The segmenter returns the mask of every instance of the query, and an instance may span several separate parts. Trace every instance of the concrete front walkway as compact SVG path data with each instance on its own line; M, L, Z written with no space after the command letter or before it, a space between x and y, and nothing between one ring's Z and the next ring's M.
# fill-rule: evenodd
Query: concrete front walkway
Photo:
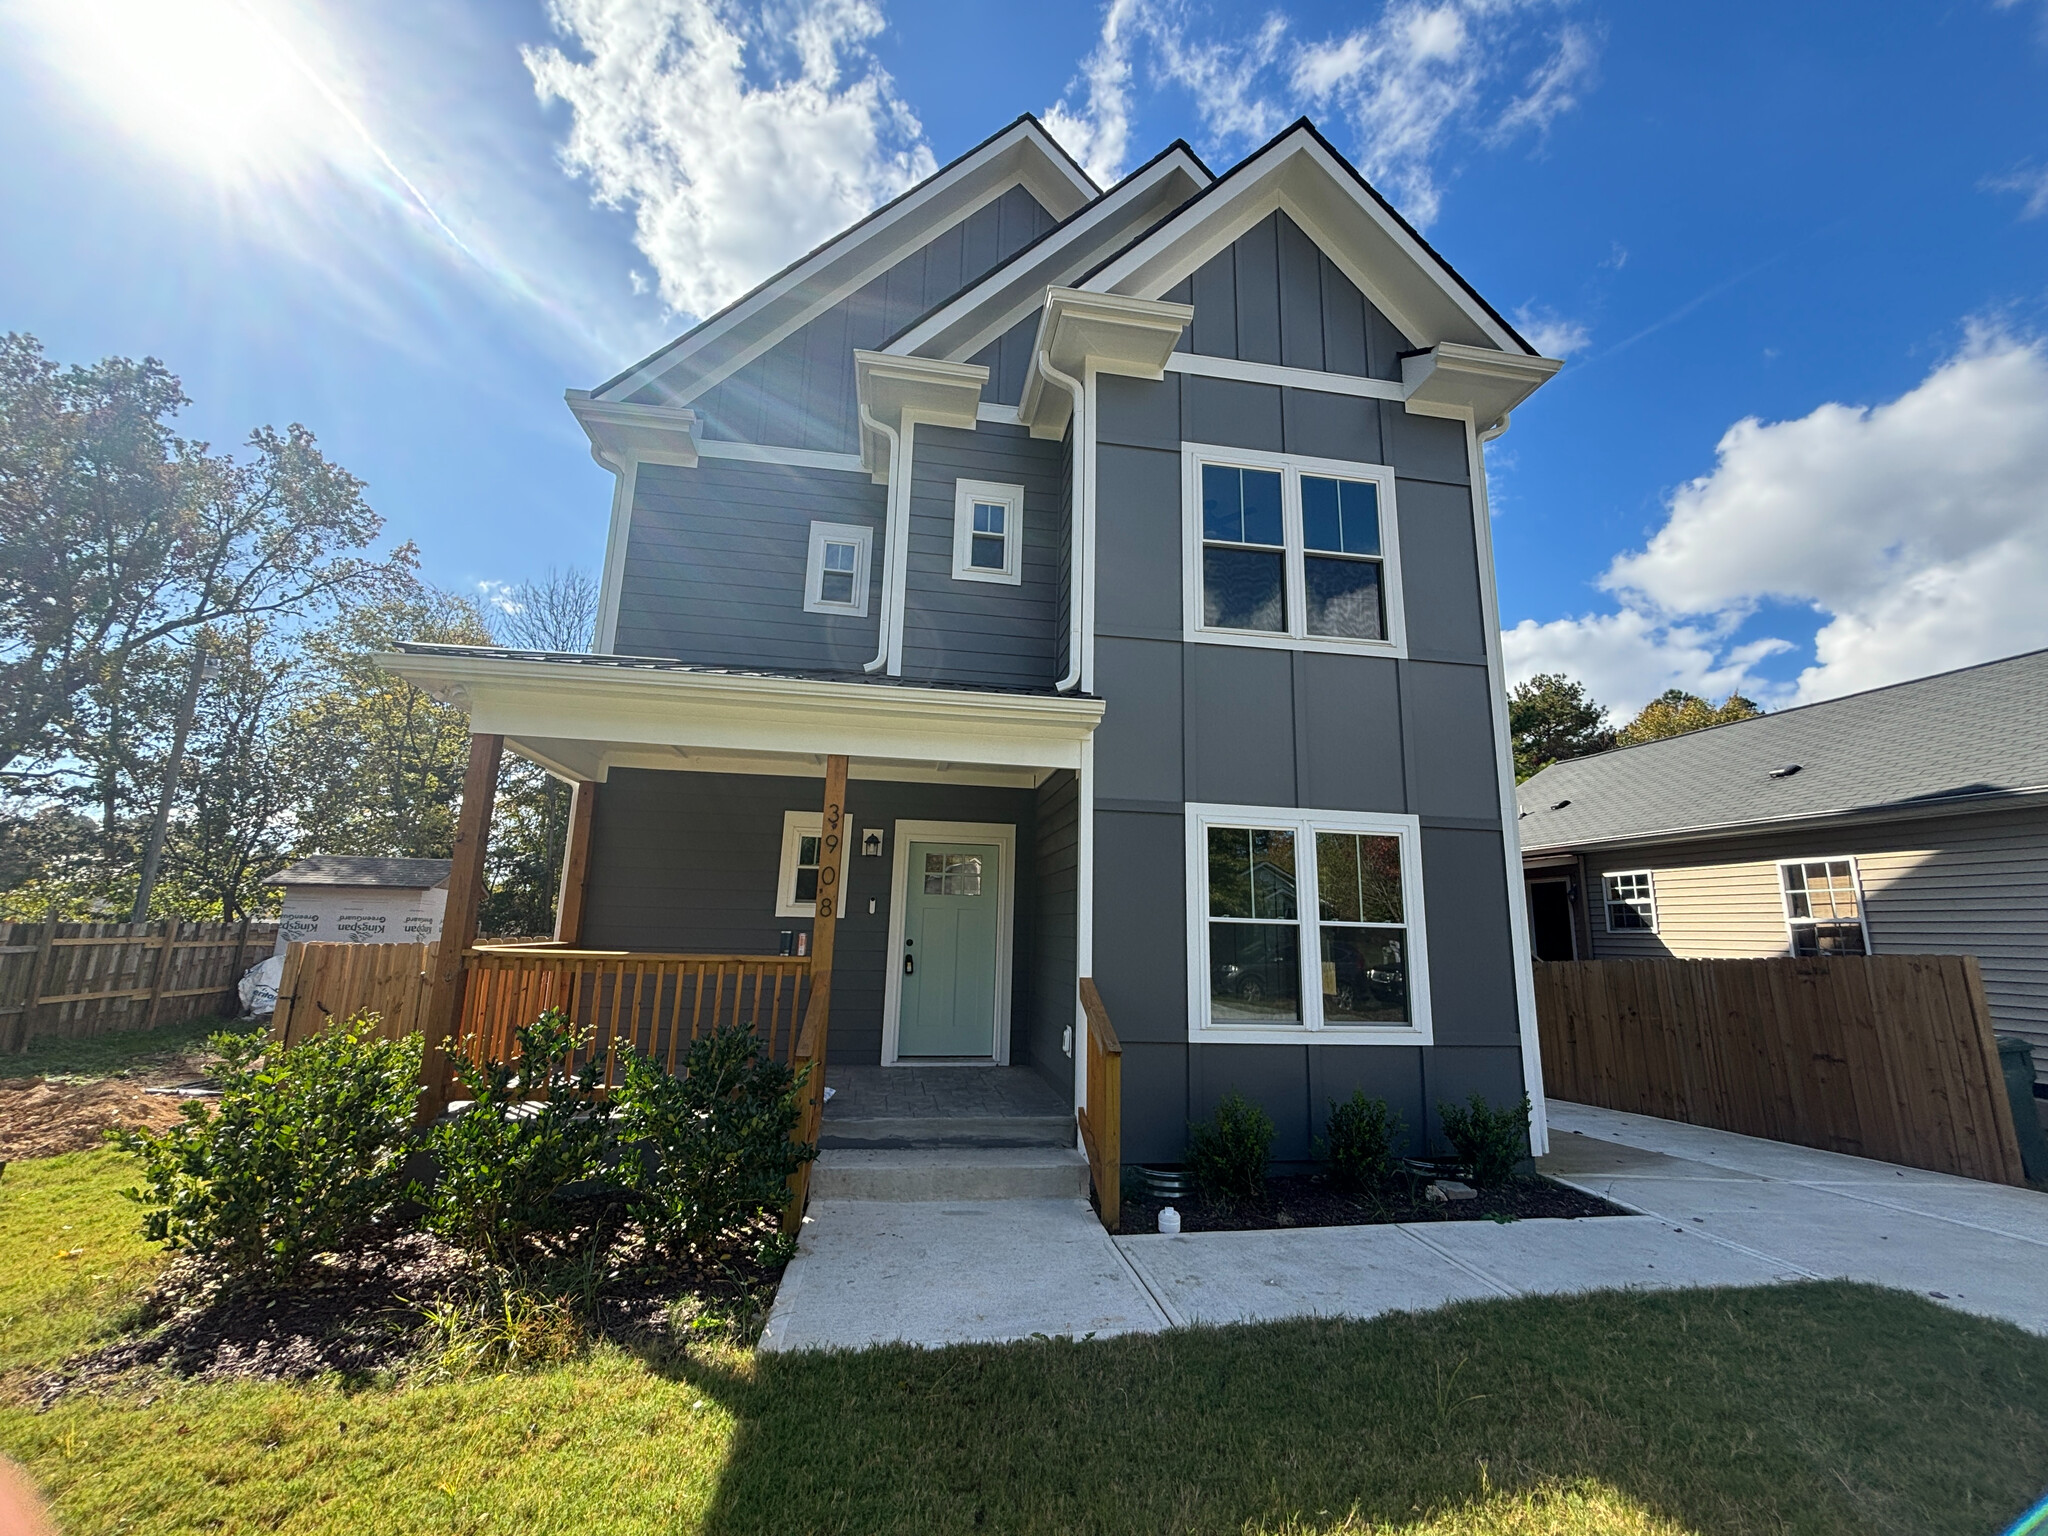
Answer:
M1945 1304L2048 1333L2048 1196L1585 1106L1552 1103L1549 1174L1641 1214L1570 1221L1471 1222L1107 1238L1084 1201L815 1202L763 1339L763 1348L857 1347L896 1339L926 1345L1155 1330L1167 1326L1426 1309L1460 1299L1620 1288L1671 1288L1843 1277L1911 1290Z

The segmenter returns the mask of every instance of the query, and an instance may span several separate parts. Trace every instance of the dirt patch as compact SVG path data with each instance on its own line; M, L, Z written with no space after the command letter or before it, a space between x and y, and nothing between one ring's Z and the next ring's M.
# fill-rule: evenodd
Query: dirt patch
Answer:
M58 1078L0 1079L0 1161L11 1161L93 1149L105 1146L105 1132L116 1128L166 1129L180 1120L178 1096L147 1092L160 1077L165 1083L190 1080L190 1070L75 1082Z
M1504 1221L1541 1218L1579 1218L1629 1214L1611 1203L1541 1177L1526 1178L1501 1189L1477 1191L1472 1199L1439 1203L1425 1198L1421 1181L1378 1202L1362 1200L1336 1189L1323 1174L1279 1176L1267 1180L1265 1200L1259 1204L1223 1208L1194 1195L1170 1201L1126 1197L1121 1204L1121 1233L1156 1232L1159 1210L1170 1204L1181 1214L1183 1231L1272 1230L1288 1228L1483 1220Z

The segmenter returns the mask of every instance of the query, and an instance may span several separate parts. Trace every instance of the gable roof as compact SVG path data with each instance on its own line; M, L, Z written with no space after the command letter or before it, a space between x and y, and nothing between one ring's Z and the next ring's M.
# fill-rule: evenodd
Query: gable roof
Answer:
M1518 787L1524 852L1651 841L1831 817L1980 807L2018 795L2048 792L2048 649L1553 765ZM1798 771L1777 778L1775 772L1796 764Z
M901 258L1012 186L1023 185L1057 218L1065 218L1099 197L1101 191L1034 116L1026 114L800 258L674 340L590 392L598 402L621 401L659 379L672 403L683 403L748 362Z
M1077 279L1077 288L1157 299L1273 209L1284 209L1418 349L1446 341L1532 356L1537 352L1304 117L1298 120L1167 217Z
M1093 201L1074 212L991 271L906 325L880 348L886 352L957 360L968 358L1019 323L1043 303L1047 288L1062 286L1180 206L1215 180L1211 172L1185 140L1176 140Z
M393 889L432 889L446 884L452 867L451 859L357 856L309 856L267 878L263 884L285 886L308 885L388 888Z

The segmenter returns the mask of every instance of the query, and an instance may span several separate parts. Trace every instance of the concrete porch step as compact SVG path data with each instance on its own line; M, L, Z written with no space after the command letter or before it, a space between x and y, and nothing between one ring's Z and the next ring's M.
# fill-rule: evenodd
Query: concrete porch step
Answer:
M976 1147L998 1149L1033 1147L1072 1148L1076 1134L1074 1118L1068 1114L1038 1115L916 1115L834 1116L828 1113L821 1127L819 1146L826 1149L922 1149Z
M812 1171L810 1190L813 1199L888 1201L900 1202L1086 1198L1088 1172L1086 1156L1071 1147L976 1147L836 1148L822 1151Z

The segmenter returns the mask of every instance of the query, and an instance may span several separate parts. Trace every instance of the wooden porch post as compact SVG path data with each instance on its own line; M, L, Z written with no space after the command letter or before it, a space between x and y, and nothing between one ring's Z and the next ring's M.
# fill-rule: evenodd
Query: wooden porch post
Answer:
M425 1021L425 1050L422 1069L422 1120L439 1113L450 1097L452 1063L446 1046L458 1026L465 956L477 936L491 818L504 737L491 734L472 734L449 883L449 895L430 982Z
M802 1110L794 1136L798 1142L815 1141L821 1121L837 922L844 904L846 842L845 797L849 760L844 754L827 757L826 784L822 815L818 895L812 936L810 997L794 1058L795 1064L812 1068L802 1096ZM800 1226L807 1197L811 1164L805 1163L790 1178L790 1199L784 1213L783 1232L793 1237Z
M598 785L593 780L573 784L572 797L554 935L556 943L575 946L581 937L587 889L591 826Z

